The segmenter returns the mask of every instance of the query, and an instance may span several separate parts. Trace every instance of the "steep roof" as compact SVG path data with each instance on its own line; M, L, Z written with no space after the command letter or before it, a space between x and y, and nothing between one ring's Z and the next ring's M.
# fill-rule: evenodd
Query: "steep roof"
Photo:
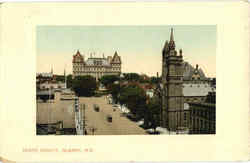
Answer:
M73 54L73 62L72 60L73 63L78 62L84 62L84 58L83 57L79 51L78 49L77 52L74 56Z
M197 64L195 69L191 64L187 63L189 62L184 62L183 64L184 68L183 79L186 80L192 80L193 75L196 75L200 77L200 80L204 80L207 79L205 75L205 74L201 68L200 67L199 69Z
M121 60L120 55L119 57L116 50L115 53L111 61L111 63L121 63Z
M102 66L110 66L110 63L109 63L107 58L88 58L86 62L85 61L87 67L88 66L93 66L97 65Z

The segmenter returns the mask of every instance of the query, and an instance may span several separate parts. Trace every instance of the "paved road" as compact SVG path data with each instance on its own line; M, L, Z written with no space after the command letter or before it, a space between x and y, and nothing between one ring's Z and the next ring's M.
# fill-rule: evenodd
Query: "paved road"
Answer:
M98 135L143 135L147 134L144 129L140 128L135 122L131 121L125 117L122 117L121 114L122 113L118 108L114 113L112 105L107 103L107 101L105 97L81 97L80 99L80 103L82 103L86 104L86 108L85 112L86 116L86 125L87 131L90 136L91 134ZM93 109L93 104L97 104L100 106L100 110L101 111L97 112ZM112 123L108 122L106 118L108 114L112 115ZM93 133L91 129L93 128L97 129Z

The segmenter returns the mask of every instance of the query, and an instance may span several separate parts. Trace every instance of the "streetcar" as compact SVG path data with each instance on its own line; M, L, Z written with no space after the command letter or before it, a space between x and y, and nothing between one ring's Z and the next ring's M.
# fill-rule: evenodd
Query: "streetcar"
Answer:
M107 115L107 120L108 122L112 122L112 116L111 115Z

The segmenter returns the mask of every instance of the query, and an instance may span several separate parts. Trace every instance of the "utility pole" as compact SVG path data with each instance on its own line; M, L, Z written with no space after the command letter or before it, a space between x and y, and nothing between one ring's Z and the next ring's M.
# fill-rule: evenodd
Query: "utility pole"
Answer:
M81 115L80 113L81 122L80 120L81 125L81 129L83 133L81 134L85 135L86 127L86 118L85 113L86 105L85 104L81 104Z
M49 91L48 104L48 115L49 113L48 117L48 121L47 132L50 133L50 125L49 127L50 122L51 110L50 106L49 108L50 104L49 105L50 101L50 91L51 93L50 88L49 86ZM52 71L53 71L53 70L52 69Z

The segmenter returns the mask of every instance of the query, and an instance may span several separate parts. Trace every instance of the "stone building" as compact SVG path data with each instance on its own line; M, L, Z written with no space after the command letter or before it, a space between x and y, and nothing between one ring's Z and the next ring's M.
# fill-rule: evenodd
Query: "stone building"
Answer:
M174 131L187 127L183 121L184 117L184 108L183 85L183 59L182 52L181 48L178 55L175 49L175 43L173 33L173 29L171 29L171 31L170 42L166 41L165 45L162 52L163 57L162 68L162 78L163 90L162 97L162 126L167 128L170 130Z
M78 76L90 75L92 76L98 81L102 76L107 75L119 75L121 72L121 57L119 56L118 55L116 51L113 56L114 57L110 56L106 57L103 55L103 57L97 58L91 56L86 60L85 61L83 54L82 56L78 50L77 52L73 57L72 66L73 64L73 77Z
M215 92L209 92L209 93L205 101L201 103L197 102L191 102L187 104L190 107L188 108L190 115L189 114L190 127L189 125L190 130L190 134L215 134L216 132L216 108L215 99L216 97Z
M62 81L57 81L56 79L56 75L53 74L53 70L52 69L50 73L37 73L36 76L36 86L38 90L42 90L57 89L66 89L67 85L66 87L66 75L64 72L64 78L65 78L64 82Z
M161 98L162 107L161 114L161 126L169 130L178 132L184 130L190 133L202 134L209 133L215 133L215 100L210 94L214 94L215 97L215 86L210 78L206 77L202 69L198 66L197 64L195 68L188 63L183 61L182 50L180 49L178 55L175 49L175 44L173 34L173 28L171 31L170 42L166 41L165 45L162 52L162 80L156 89L155 94ZM214 103L211 103L211 98L214 99Z
M70 93L74 95L72 91L68 90L62 90L61 92L57 92L53 90L51 91L46 91L40 92L36 95L42 98L40 99L48 99L46 100L39 100L38 98L36 105L36 127L37 135L54 135L58 134L63 135L76 135L77 127L77 122L75 119L77 114L74 108L75 104L75 97L73 98L69 98L65 99L61 98L64 97L66 93ZM49 98L44 98L44 96L49 96Z
M215 90L215 88L212 84L212 80L211 79L206 77L205 74L201 68L199 68L198 63L195 68L188 63L189 62L184 62L183 67L184 67L183 82L183 88L184 102L204 102L208 93Z

